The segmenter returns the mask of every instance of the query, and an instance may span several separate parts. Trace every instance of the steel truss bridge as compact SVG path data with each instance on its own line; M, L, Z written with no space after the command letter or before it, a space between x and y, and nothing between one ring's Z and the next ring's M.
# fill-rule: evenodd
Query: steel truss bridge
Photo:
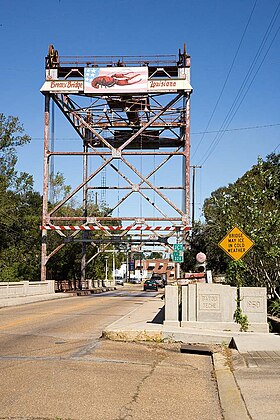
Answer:
M190 58L185 48L177 55L164 55L140 57L116 56L107 57L93 56L61 56L50 44L45 63L45 80L41 89L45 99L44 130L44 168L42 234L42 255L41 280L47 279L47 263L62 247L73 241L82 242L81 280L86 278L86 266L99 252L103 252L111 244L137 245L138 249L151 246L159 246L171 251L173 242L185 243L190 226L190 97L192 90L190 83ZM63 157L79 157L82 182L78 183L68 195L55 205L49 203L51 164L54 157ZM56 106L77 134L76 150L59 151L50 144L51 121L50 114L51 100ZM80 215L67 214L67 203L80 193L82 199L83 209ZM96 197L102 192L109 199L102 212L93 213L92 194ZM58 234L62 243L52 250L49 235ZM94 256L86 260L86 247L93 246ZM104 183L104 170L107 175Z

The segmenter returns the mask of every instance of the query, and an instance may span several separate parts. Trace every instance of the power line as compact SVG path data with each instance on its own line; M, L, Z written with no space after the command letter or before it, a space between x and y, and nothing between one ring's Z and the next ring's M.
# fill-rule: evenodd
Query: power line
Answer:
M202 166L198 166L194 165L190 167L193 169L192 174L192 227L194 227L195 217L195 181L196 169L200 169L201 167Z
M264 128L268 128L276 126L280 126L280 123L276 123L274 124L270 124L254 126L250 126L237 128L225 129L224 132L240 131L245 130L260 129ZM210 130L212 131L196 132L191 133L192 135L205 134L211 134L220 132L220 130Z
M194 157L199 147L202 142L214 115L221 98L224 91L230 75L231 73L241 46L246 33L253 14L255 8L257 3L257 0L255 0L255 2L251 11L250 15L248 19L241 38L238 46L233 59L229 70L219 95L213 110L209 119L206 127L204 133L203 131L202 136L194 152L193 157Z
M245 77L233 102L230 109L227 114L223 122L219 131L211 143L204 155L199 162L203 165L213 152L220 141L226 130L239 109L249 90L266 57L279 31L280 27L276 30L273 38L270 43L265 53L261 62L251 80L244 94L243 92L246 85L252 73L256 63L262 51L263 47L267 40L272 30L279 13L280 2L278 5L270 22L260 45L257 52ZM243 95L240 101L242 93ZM239 99L240 100L239 105L238 103Z
M273 127L278 126L280 126L280 123L275 123L273 124L268 124L253 126L249 126L236 128L226 129L223 131L227 132L238 131L247 130L260 129ZM191 132L191 136L192 135L211 134L220 132L220 130L211 130L209 131L205 131ZM77 141L77 138L67 137L58 137L54 140L61 141ZM42 137L32 137L31 141L35 140L38 141L38 140L42 141L45 139Z

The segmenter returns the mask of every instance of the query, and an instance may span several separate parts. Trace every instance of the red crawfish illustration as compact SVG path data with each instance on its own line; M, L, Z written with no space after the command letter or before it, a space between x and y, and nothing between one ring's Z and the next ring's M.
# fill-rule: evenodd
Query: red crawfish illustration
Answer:
M93 88L99 89L99 87L112 87L115 85L121 86L125 86L135 84L140 82L142 80L131 80L138 76L140 76L141 75L133 72L128 72L126 73L116 73L109 76L105 75L96 77L92 80L91 84Z

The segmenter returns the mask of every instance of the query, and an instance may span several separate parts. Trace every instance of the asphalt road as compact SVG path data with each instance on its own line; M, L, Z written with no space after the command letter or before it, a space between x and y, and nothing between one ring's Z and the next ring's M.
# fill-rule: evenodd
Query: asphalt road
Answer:
M0 364L1 374L0 419L27 420L57 420L61 419L82 420L172 419L222 419L216 384L210 357L180 353L180 344L146 343L131 343L107 341L101 338L102 329L132 310L146 299L152 298L156 293L143 293L138 286L106 294L50 301L0 309Z

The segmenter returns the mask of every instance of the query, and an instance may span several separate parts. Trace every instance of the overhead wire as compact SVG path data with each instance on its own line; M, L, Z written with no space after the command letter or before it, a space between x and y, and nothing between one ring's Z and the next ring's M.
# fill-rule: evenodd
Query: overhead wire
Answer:
M272 31L277 18L279 14L280 1L273 15L263 38L256 54L245 77L227 114L217 134L214 138L207 150L203 156L200 160L199 163L203 165L208 159L215 149L220 141L229 125L236 114L241 105L245 98L251 86L263 63L272 45L280 29L280 27L278 27L261 61L244 93L244 89L252 73L256 63L260 56L263 50L263 47Z
M273 151L273 153L279 148L280 144L280 142L275 148Z
M280 29L280 26L279 26L268 48L263 58L254 75L242 98L230 120L229 123L230 124L244 100L250 88L258 73L273 43Z
M273 127L278 126L280 125L280 123L275 123L271 124L266 124L254 126L250 126L234 128L227 129L223 131L229 132L234 131L238 131L254 129L260 129ZM210 134L211 134L219 132L221 130L210 130L208 131L204 131L192 132L189 134L193 135ZM68 138L64 137L56 137L57 142L58 141L77 141L77 138L71 137ZM44 140L44 138L42 137L32 137L31 141L36 140Z
M242 35L238 46L233 59L226 77L219 95L215 104L212 112L205 129L199 142L195 149L192 157L194 157L201 143L202 143L206 133L215 113L222 96L226 86L234 65L239 52L245 36L254 12L257 2L257 0L255 0L255 2L252 9L249 17L246 24Z
M257 129L269 128L271 127L280 126L280 123L277 123L273 124L269 124L254 126L241 127L237 128L225 129L224 131L226 132L239 131ZM193 135L204 134L210 134L217 133L221 130L210 130L212 131L196 132L190 133Z

